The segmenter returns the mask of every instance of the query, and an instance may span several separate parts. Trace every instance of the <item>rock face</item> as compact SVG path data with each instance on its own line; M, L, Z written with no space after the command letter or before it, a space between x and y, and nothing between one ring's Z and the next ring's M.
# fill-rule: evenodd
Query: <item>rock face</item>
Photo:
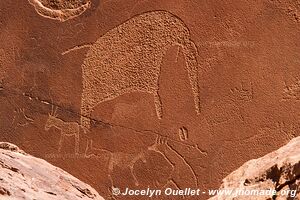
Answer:
M42 159L64 170L93 187L103 198L109 199L112 194L112 185L123 192L126 188L135 189L161 189L165 186L177 189L198 188L204 191L218 187L225 177L250 159L258 158L281 147L293 138L300 136L300 2L295 0L259 0L255 1L221 0L65 0L0 0L0 140L15 144L27 153ZM119 197L115 199L146 200L150 198L145 196ZM206 200L212 197L206 194L188 199ZM181 197L164 195L158 199L177 200Z
M279 149L260 158L251 160L247 162L238 169L226 177L223 181L220 191L233 191L230 195L220 194L210 199L212 200L222 200L224 199L229 200L234 199L238 200L245 199L252 200L267 199L291 199L295 200L300 198L299 191L300 193L300 137L297 137L289 142L286 146L284 146ZM261 192L260 195L247 195L247 191L252 191L253 193L257 191ZM241 191L238 196L236 191Z
M71 175L41 159L36 158L26 153L13 144L0 142L0 199L3 200L35 199L48 200L48 199L55 200L104 200L93 188L77 179Z

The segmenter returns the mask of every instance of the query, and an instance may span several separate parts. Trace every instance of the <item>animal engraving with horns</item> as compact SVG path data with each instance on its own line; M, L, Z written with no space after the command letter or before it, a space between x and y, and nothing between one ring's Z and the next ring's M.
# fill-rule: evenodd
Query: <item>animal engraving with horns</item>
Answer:
M61 152L61 150L65 137L72 136L76 137L75 138L75 154L79 154L79 145L80 135L79 137L80 129L80 125L76 122L66 122L58 118L57 112L57 108L53 109L53 107L52 106L52 111L49 115L44 128L47 132L52 127L57 129L60 131L60 135L59 146L58 151Z

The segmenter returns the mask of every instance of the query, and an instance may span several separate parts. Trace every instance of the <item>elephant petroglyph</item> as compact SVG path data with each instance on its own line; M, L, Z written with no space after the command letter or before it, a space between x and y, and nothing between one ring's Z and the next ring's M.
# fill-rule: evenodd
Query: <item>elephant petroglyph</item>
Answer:
M166 11L155 11L148 12L132 18L109 31L97 40L90 48L82 65L83 87L81 107L81 125L89 129L90 125L90 117L94 107L102 102L113 99L123 94L137 91L150 93L154 95L154 102L157 115L160 120L162 117L162 105L159 93L159 80L161 64L167 50L172 46L179 46L182 50L186 63L186 67L190 81L194 97L196 112L200 114L200 106L197 71L198 67L197 57L197 49L193 41L191 40L189 30L181 19Z

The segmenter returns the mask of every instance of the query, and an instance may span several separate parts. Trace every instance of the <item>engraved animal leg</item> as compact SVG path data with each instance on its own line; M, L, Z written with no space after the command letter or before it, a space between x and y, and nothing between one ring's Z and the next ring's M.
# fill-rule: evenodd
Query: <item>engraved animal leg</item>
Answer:
M75 155L78 155L79 153L79 146L80 138L79 133L79 129L78 127L75 133Z
M87 135L87 133L89 130L85 127L83 125L79 125L79 127L81 127L83 131L84 135Z
M173 178L171 179L170 179L166 185L169 183L173 184L177 190L182 190L180 188ZM181 195L182 198L185 199L185 195Z
M158 92L158 88L154 93L154 102L157 115L158 118L161 119L162 119L163 112L162 109L162 103Z
M131 166L130 164L130 169L132 176L133 177L135 182L135 186L139 186L139 183L136 176L134 172L134 164L132 164Z
M111 187L113 188L108 188L109 194L108 199L111 199L116 200L116 199L113 194L113 189L115 188Z
M166 144L169 150L175 154L182 162L182 164L184 164L187 168L188 169L189 169L193 176L195 184L195 187L198 188L198 181L196 173L192 167L187 161L177 150L172 147L167 143Z
M168 150L167 137L162 136L158 135L154 144L149 148L147 149L155 151L161 154L164 158L169 164L172 168L172 170L168 178L169 181L173 176L175 172L175 163L172 162L169 157L170 156Z
M197 115L198 113L199 115L201 110L200 101L200 95L198 81L198 69L197 54L198 54L196 46L192 41L188 40L189 41L185 41L185 43L182 47L183 49L183 53L185 57L186 62L186 66L188 73L188 74L192 88L194 99L194 101Z
M134 172L134 166L138 160L140 160L144 163L146 163L145 155L143 151L139 153L131 162L129 168L130 166L130 170L133 177L135 181L135 185L138 186L139 186L139 183L136 176Z
M141 157L142 162L144 163L148 162L147 161L145 157L145 154L143 153Z
M111 155L110 159L109 157L108 172L108 177L111 182L112 187L113 189L115 185L114 184L112 175L114 167L113 155Z
M157 71L158 69L158 74L155 81L157 81L156 82L153 89L154 101L156 111L158 119L162 119L163 114L162 103L159 93L159 83L161 71L162 61L163 63L163 58L164 58L166 54L167 48L163 48L156 56L157 62L158 63L153 66Z
M86 149L85 150L85 154L84 154L86 158L90 158L91 157L91 153L90 152L92 149L91 150L92 140L90 139L91 140L87 139Z
M180 188L173 178L170 178L165 185L162 186L162 188L166 188L169 184L173 184L174 185L176 189L180 190Z
M65 134L62 132L60 137L59 144L58 152L60 153L61 151L62 146Z

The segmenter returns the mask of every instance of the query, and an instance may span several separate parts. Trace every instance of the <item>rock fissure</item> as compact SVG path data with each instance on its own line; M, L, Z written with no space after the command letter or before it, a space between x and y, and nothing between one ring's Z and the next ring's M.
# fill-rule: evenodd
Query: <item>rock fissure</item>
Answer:
M139 130L134 128L108 122L103 121L98 119L93 118L89 116L86 116L74 111L71 109L66 108L60 105L50 102L46 100L41 100L40 98L36 97L34 97L26 93L21 94L15 91L13 91L9 89L5 89L6 92L7 90L9 94L24 96L30 99L30 100L34 99L37 101L48 105L57 107L64 111L68 112L80 117L82 116L88 118L95 123L99 123L107 126L114 127L123 128L129 130L131 130L139 134L145 135L146 133L144 132L147 132L156 135L168 138L169 140L178 144L190 147L195 149L202 154L206 156L207 156L207 151L203 150L196 144L192 144L184 142L170 138L159 133L155 131L151 130Z

